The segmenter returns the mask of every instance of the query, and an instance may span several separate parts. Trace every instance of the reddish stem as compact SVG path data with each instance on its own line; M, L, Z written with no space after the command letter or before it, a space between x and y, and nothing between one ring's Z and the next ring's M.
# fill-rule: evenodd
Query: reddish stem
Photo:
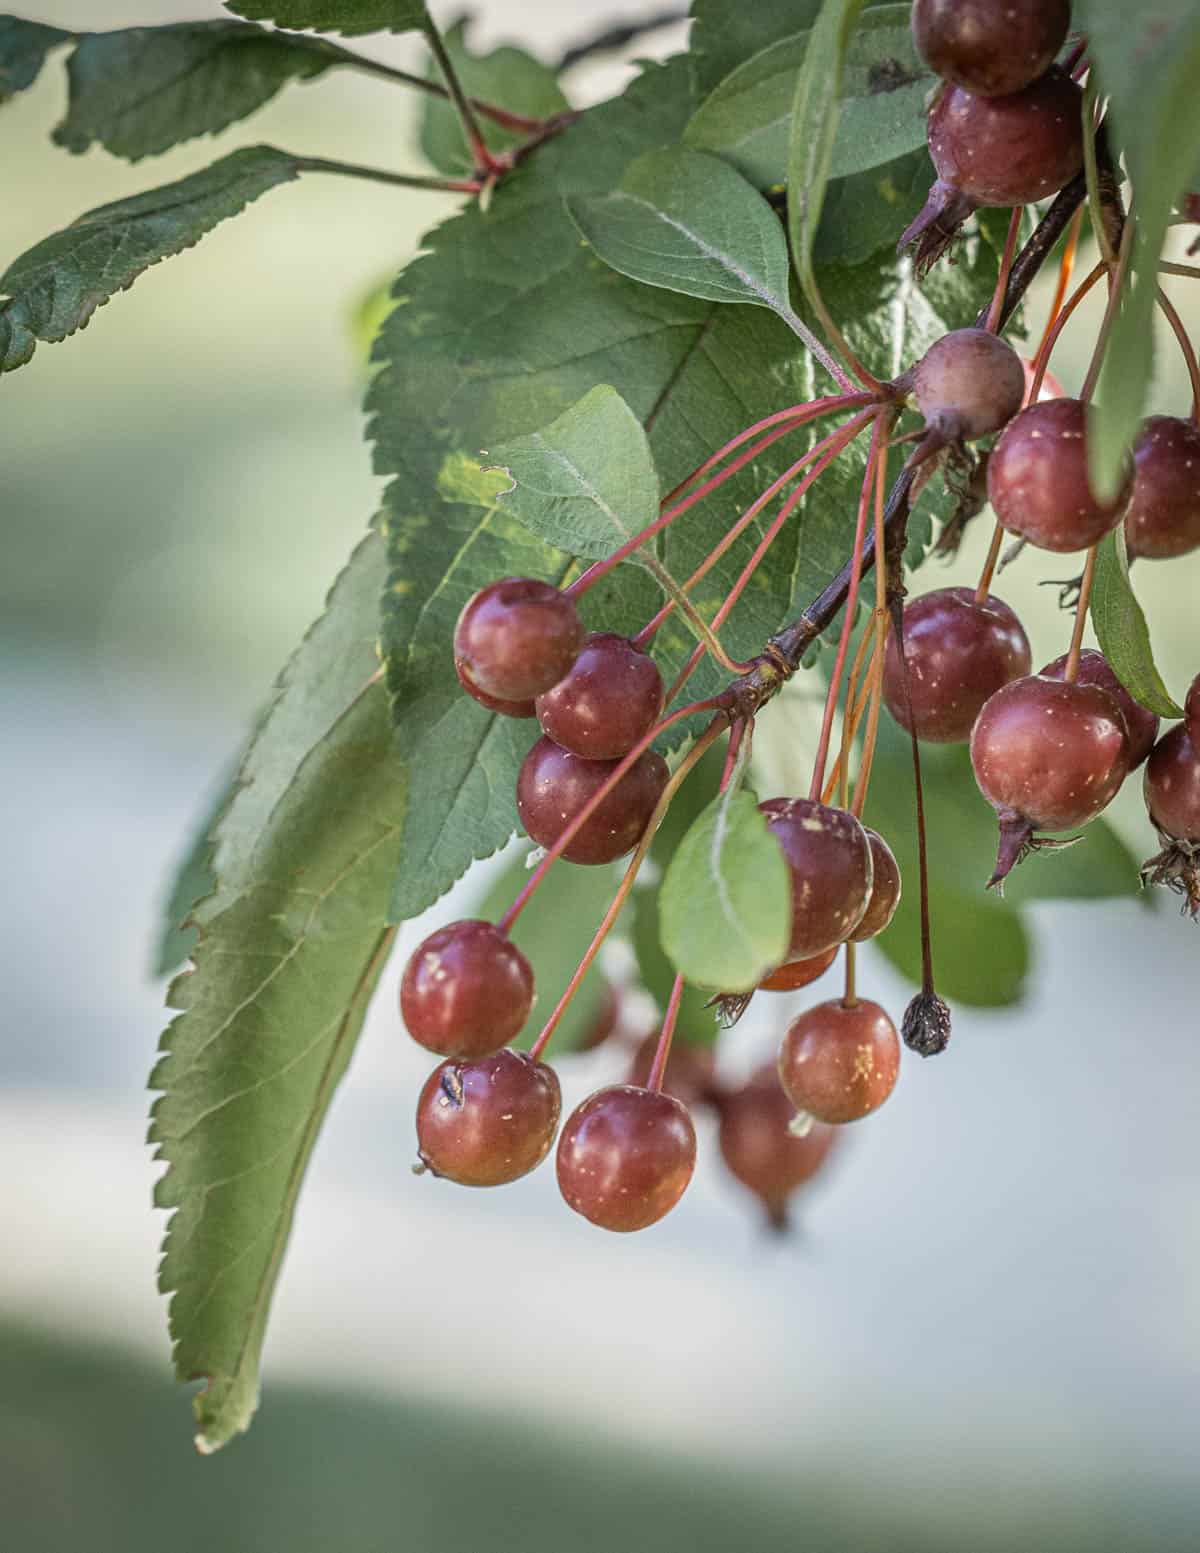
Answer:
M882 454L884 417L876 420L859 502L852 559L852 566L840 640L828 690L810 789L810 799L819 800L824 778L824 771L854 617L862 568L863 548L874 485L877 462Z
M998 332L1003 311L1003 307L1020 229L1023 206L1015 206L1012 211L1009 228L985 328L992 333Z
M1033 376L1026 399L1027 404L1036 404L1052 352L1065 325L1074 311L1094 286L1107 272L1108 266L1103 261L1098 263L1079 286L1048 329L1039 349L1034 365Z
M672 987L652 1065L645 1088L656 1092L661 1090L668 1060L682 996L684 981L683 976L677 974Z

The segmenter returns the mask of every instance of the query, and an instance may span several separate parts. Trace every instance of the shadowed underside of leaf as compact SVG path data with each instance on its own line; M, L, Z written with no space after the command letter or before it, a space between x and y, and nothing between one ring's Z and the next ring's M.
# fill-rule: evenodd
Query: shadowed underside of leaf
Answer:
M59 44L69 41L75 34L21 18L6 15L0 17L0 104L19 92L28 89L36 81L49 51Z
M0 278L0 290L8 299L0 304L0 372L13 370L30 361L38 341L57 342L86 326L94 311L158 261L192 246L212 228L273 187L297 177L303 161L266 145L242 149L179 181L93 210L21 255Z
M385 31L400 32L424 28L429 25L429 16L423 0L226 0L226 8L250 21L271 21L282 28L325 31L351 35Z
M67 114L52 134L56 142L73 152L82 152L97 141L113 154L133 160L158 154L188 139L219 132L269 101L289 80L309 80L350 58L334 45L315 38L286 36L230 19L121 30L82 36L68 63L69 101Z
M1167 690L1154 660L1147 622L1131 586L1127 551L1123 527L1119 526L1101 542L1097 551L1095 575L1090 604L1090 613L1100 647L1123 685L1137 701L1162 717L1179 718L1184 714Z
M159 1286L172 1295L170 1316L178 1376L208 1380L195 1402L200 1450L214 1450L247 1426L257 1401L259 1359L268 1313L307 1160L334 1090L348 1062L392 937L384 925L387 892L397 865L405 789L375 654L376 606L383 575L382 544L374 535L362 544L331 594L328 608L290 663L277 701L261 727L241 773L242 784L217 830L217 892L195 912L201 933L192 969L175 980L169 1002L181 1011L166 1032L150 1087L161 1092L153 1107L150 1140L168 1167L155 1192L157 1205L174 1210L166 1234Z

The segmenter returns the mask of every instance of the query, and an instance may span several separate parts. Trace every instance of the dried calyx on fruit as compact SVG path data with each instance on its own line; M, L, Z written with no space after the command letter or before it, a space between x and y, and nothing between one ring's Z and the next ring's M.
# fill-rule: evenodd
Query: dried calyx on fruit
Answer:
M1143 865L1142 876L1145 881L1166 886L1181 896L1183 910L1195 919L1200 919L1200 747L1191 735L1200 701L1200 676L1196 678L1187 696L1187 720L1169 730L1155 746L1146 765L1143 790L1148 811L1163 843L1162 850Z

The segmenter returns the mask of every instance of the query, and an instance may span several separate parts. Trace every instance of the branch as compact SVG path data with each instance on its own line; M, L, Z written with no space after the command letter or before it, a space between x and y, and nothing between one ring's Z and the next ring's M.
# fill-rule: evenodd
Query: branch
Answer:
M555 68L561 72L593 55L623 48L643 35L687 19L688 12L684 9L669 9L655 13L647 18L626 24L616 23L564 51Z

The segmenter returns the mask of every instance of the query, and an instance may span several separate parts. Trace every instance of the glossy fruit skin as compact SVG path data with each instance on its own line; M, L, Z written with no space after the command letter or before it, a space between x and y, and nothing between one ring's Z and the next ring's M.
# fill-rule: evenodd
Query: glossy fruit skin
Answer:
M999 97L977 96L956 86L947 87L932 105L928 121L928 145L940 182L978 206L1007 206L1034 202L1057 192L1082 169L1081 89L1055 65L1020 91Z
M762 1202L772 1227L786 1229L788 1198L822 1169L837 1136L833 1129L817 1122L801 1137L788 1131L796 1110L782 1090L775 1064L766 1064L745 1085L722 1096L719 1115L719 1145L722 1158L730 1172Z
M837 957L841 944L836 944L819 954L805 959L788 961L767 975L759 984L760 989L775 992L787 992L801 989L814 982L829 969Z
M848 812L808 799L776 798L758 805L783 849L791 875L793 921L789 960L810 959L841 943L857 927L867 909L872 883L871 849L863 826Z
M1151 416L1144 422L1133 449L1135 476L1131 497L1125 515L1125 535L1130 556L1152 559L1172 558L1200 549L1200 430L1193 421L1167 416Z
M417 1105L417 1133L420 1160L431 1173L465 1186L490 1187L515 1181L535 1168L548 1154L557 1130L561 1106L559 1079L551 1068L526 1054L506 1048L473 1062L444 1061L427 1079Z
M517 806L523 826L533 841L551 848L566 827L610 776L617 762L587 760L562 749L545 736L532 746L522 765L517 782ZM613 861L635 848L670 777L666 763L656 751L648 750L636 760L614 789L599 805L561 855L573 863L596 865Z
M1147 763L1144 779L1144 793L1150 816L1160 831L1177 841L1200 842L1200 749L1192 742L1185 724L1178 724L1169 730L1154 748Z
M1190 687L1185 702L1185 725L1193 745L1200 749L1200 675L1196 676Z
M614 759L625 755L648 733L661 714L664 695L662 677L652 658L637 649L630 639L612 632L590 633L569 671L556 685L536 699L536 711L542 731L562 747L587 759Z
M779 1054L778 1073L785 1093L798 1110L830 1125L854 1122L878 1109L891 1094L899 1074L900 1042L892 1021L878 1004L865 999L848 1006L838 999L816 1005L799 1016L787 1029Z
M913 380L914 396L928 428L941 431L949 440L973 440L1000 430L1020 410L1025 393L1025 373L1019 356L1006 341L985 329L969 327L950 332L934 343L916 367Z
M669 1053L662 1084L663 1091L677 1099L689 1109L709 1103L717 1093L714 1046L681 1039L676 1033ZM638 1045L633 1054L625 1080L626 1085L641 1089L647 1086L661 1031L656 1029L650 1032Z
M536 714L536 705L533 699L521 701L505 701L490 695L483 691L471 681L462 664L456 660L455 669L460 685L476 701L487 709L502 715L518 719L533 718Z
M911 600L904 608L904 644L913 714L919 739L930 743L966 742L982 705L1004 684L1030 672L1031 646L1018 618L1006 603L991 594L979 605L970 587L954 587L935 590ZM902 727L909 728L898 642L893 632L886 644L883 677L883 696L892 716Z
M1103 810L1116 794L1129 768L1129 744L1124 720L1115 700L1096 685L1073 684L1033 674L1007 684L988 701L977 720L970 745L972 763L981 792L999 813L1019 815L1039 829L1062 830L1086 824Z
M685 1105L669 1095L627 1085L605 1087L588 1098L570 1115L561 1133L557 1153L557 1173L560 1190L568 1206L599 1227L617 1232L633 1232L657 1222L676 1205L689 1183L695 1166L696 1133Z
M1145 761L1158 736L1161 719L1133 698L1121 683L1102 652L1096 649L1081 650L1077 679L1077 683L1095 685L1104 690L1116 701L1124 721L1129 741L1129 770L1134 770ZM1039 671L1043 676L1059 680L1064 678L1068 655L1063 655Z
M508 1044L522 1029L533 1006L534 974L524 955L489 922L469 918L433 932L420 944L409 959L401 981L400 1008L408 1033L420 1044L440 1055L468 1059L483 1057Z
M889 925L899 905L902 891L902 883L899 865L891 848L878 832L866 826L866 832L871 849L873 865L873 881L871 894L864 917L850 936L850 942L864 942L878 935Z
M454 636L454 657L461 681L491 697L510 703L526 701L549 689L569 671L586 635L573 598L551 585L534 579L510 577L498 580L476 593L460 613Z
M1088 548L1122 521L1133 483L1127 478L1114 501L1102 504L1092 492L1087 475L1086 408L1080 400L1064 398L1036 404L1022 411L1004 430L988 462L988 497L1004 528L1044 550L1062 553Z
M1068 0L953 0L913 0L912 29L916 47L931 69L945 80L979 95L1002 95L1017 92L1041 75L1053 62L1067 36L1072 11Z

